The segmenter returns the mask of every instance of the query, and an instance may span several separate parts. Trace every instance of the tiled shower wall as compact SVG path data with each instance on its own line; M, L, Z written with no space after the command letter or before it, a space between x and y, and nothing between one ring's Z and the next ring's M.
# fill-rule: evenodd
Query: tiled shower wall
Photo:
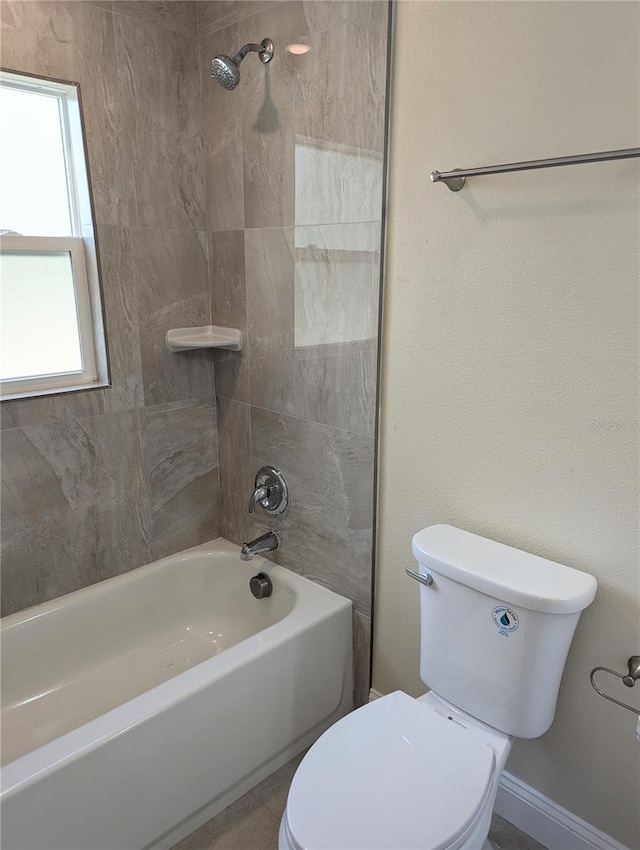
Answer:
M320 0L277 2L198 2L201 80L203 103L206 202L214 323L241 328L245 341L243 352L217 355L215 371L220 470L220 519L222 536L239 543L273 527L281 541L274 560L354 600L356 699L362 703L368 695L371 607L377 350L387 51L388 4L379 0ZM267 462L281 468L291 488L291 507L284 518L270 517L259 508L252 522L246 508L256 470ZM266 68L251 54L242 64L240 86L230 93L209 80L210 60L217 53L233 54L244 42L259 42L266 36L275 42L275 58ZM302 42L312 47L305 55L291 55L285 46Z
M154 2L53 2L1 0L3 67L81 83L101 261L112 380L110 389L2 404L2 596L5 615L219 535L240 543L272 525L282 540L275 560L353 599L358 700L367 698L369 661L374 487L374 445L388 7L386 0L362 0ZM167 328L210 323L242 328L244 351L169 354L163 344ZM285 518L271 520L262 512L251 522L246 507L256 469L265 463L280 465L290 484L293 504ZM266 68L251 54L242 65L242 84L232 93L221 88L208 77L211 57L268 36L275 42L276 58ZM292 42L308 42L312 51L297 57L284 49Z
M102 390L2 403L2 605L3 615L60 595L218 535L218 476L212 358L189 354L171 355L163 345L167 327L209 323L210 310L195 2L1 2L2 67L81 83L101 263L112 385Z

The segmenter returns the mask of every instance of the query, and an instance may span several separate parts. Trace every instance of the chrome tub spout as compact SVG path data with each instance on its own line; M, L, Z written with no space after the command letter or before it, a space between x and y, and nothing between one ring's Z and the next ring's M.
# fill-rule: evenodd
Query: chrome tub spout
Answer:
M272 530L255 539L243 545L241 551L240 556L243 561L247 561L252 560L255 555L267 551L272 551L278 548L279 543L277 535Z

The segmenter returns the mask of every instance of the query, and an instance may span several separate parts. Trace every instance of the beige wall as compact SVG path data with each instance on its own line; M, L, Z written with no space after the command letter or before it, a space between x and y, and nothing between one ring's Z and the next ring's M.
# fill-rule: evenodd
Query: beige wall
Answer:
M404 577L412 533L433 522L447 522L594 573L600 582L597 598L580 622L568 662L554 727L540 740L516 744L507 769L567 808L634 849L638 847L639 752L633 715L599 698L588 685L589 669L598 663L620 669L628 656L640 650L637 513L638 457L638 161L630 161L472 179L459 195L428 182L429 171L637 146L639 125L639 4L614 2L456 3L399 2L397 10L390 158L390 201L382 379L379 548L374 646L374 687L384 693L399 687L415 695L425 690L418 676L418 586Z

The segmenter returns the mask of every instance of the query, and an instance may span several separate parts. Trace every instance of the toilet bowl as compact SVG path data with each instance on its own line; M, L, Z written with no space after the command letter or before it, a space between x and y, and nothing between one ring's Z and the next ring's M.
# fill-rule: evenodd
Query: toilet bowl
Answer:
M499 781L512 742L510 737L468 716L431 693L415 700L399 690L364 706L338 722L317 741L304 758L294 777L280 829L278 850L415 850L480 850L484 847Z
M400 691L381 697L340 720L314 743L294 775L280 829L278 850L487 850L490 821L500 779L514 737L534 738L543 734L552 723L566 657L581 611L594 600L597 584L591 575L443 524L423 529L413 537L412 550L420 571L408 573L420 581L421 634L420 675L430 692L416 699Z

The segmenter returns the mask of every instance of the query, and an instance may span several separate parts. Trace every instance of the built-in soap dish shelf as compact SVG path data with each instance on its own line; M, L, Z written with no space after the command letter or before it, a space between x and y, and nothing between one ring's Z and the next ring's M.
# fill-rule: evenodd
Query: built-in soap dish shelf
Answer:
M210 325L206 326L171 329L166 333L166 345L170 351L176 352L209 348L216 348L237 351L242 350L242 333L238 329Z

